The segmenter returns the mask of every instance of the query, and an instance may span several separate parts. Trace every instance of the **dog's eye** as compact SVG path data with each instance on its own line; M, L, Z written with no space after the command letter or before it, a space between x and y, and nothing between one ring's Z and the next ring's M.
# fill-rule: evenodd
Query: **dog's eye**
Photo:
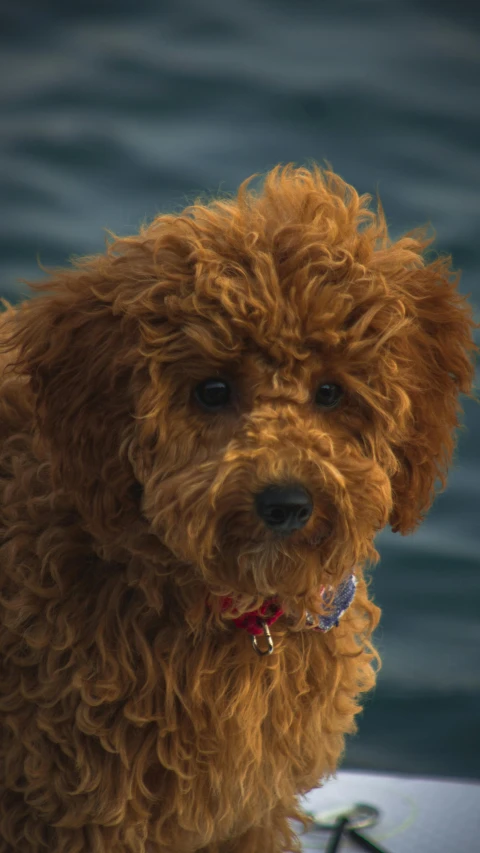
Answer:
M343 390L339 385L332 383L323 383L318 389L315 398L315 403L320 407L326 409L331 409L337 406L343 396Z
M231 394L231 390L229 385L225 380L214 378L209 378L198 385L195 389L194 394L195 398L203 407L213 411L221 408L225 406L230 402Z

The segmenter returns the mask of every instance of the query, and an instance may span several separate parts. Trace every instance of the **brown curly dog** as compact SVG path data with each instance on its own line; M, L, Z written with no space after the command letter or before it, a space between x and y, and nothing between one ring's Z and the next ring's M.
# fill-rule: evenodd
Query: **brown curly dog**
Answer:
M444 487L460 413L459 393L471 394L474 353L472 312L458 291L449 258L424 259L430 237L418 230L392 243L383 214L329 170L288 166L272 169L259 192L243 183L236 198L199 200L178 215L161 215L136 237L113 238L103 255L84 258L32 288L44 294L2 314L0 614L0 853L276 853L301 849L290 818L302 819L297 797L325 781L337 768L346 734L355 732L359 695L373 687L379 660L370 640L381 611L369 598L364 572L379 559L373 538L388 523L403 535L415 529L430 506L438 478Z

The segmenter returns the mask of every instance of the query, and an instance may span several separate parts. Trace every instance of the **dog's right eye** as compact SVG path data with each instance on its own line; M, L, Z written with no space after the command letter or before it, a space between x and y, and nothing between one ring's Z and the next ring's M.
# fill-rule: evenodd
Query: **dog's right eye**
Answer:
M225 380L214 378L209 378L201 383L195 388L194 395L195 399L199 402L202 407L212 411L218 410L224 407L230 402L231 394L231 390L229 385Z

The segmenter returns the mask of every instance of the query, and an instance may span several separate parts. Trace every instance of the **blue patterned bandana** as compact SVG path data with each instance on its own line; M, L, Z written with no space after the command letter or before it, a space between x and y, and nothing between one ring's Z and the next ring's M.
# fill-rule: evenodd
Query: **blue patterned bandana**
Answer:
M354 599L357 583L357 578L353 572L349 577L336 588L328 587L324 588L321 593L322 597L329 609L328 615L317 615L307 614L307 625L317 631L326 632L339 625L339 620L348 608Z

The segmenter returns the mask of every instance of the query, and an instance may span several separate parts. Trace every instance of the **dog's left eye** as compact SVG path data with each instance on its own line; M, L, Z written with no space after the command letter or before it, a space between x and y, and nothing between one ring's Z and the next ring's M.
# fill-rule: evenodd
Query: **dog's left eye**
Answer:
M231 394L231 390L229 385L225 380L214 378L206 379L196 387L194 393L195 399L200 403L202 407L213 411L221 408L225 406L230 402Z
M337 406L343 396L343 390L339 385L332 383L324 383L317 390L315 398L315 403L320 407L326 409L331 409Z

